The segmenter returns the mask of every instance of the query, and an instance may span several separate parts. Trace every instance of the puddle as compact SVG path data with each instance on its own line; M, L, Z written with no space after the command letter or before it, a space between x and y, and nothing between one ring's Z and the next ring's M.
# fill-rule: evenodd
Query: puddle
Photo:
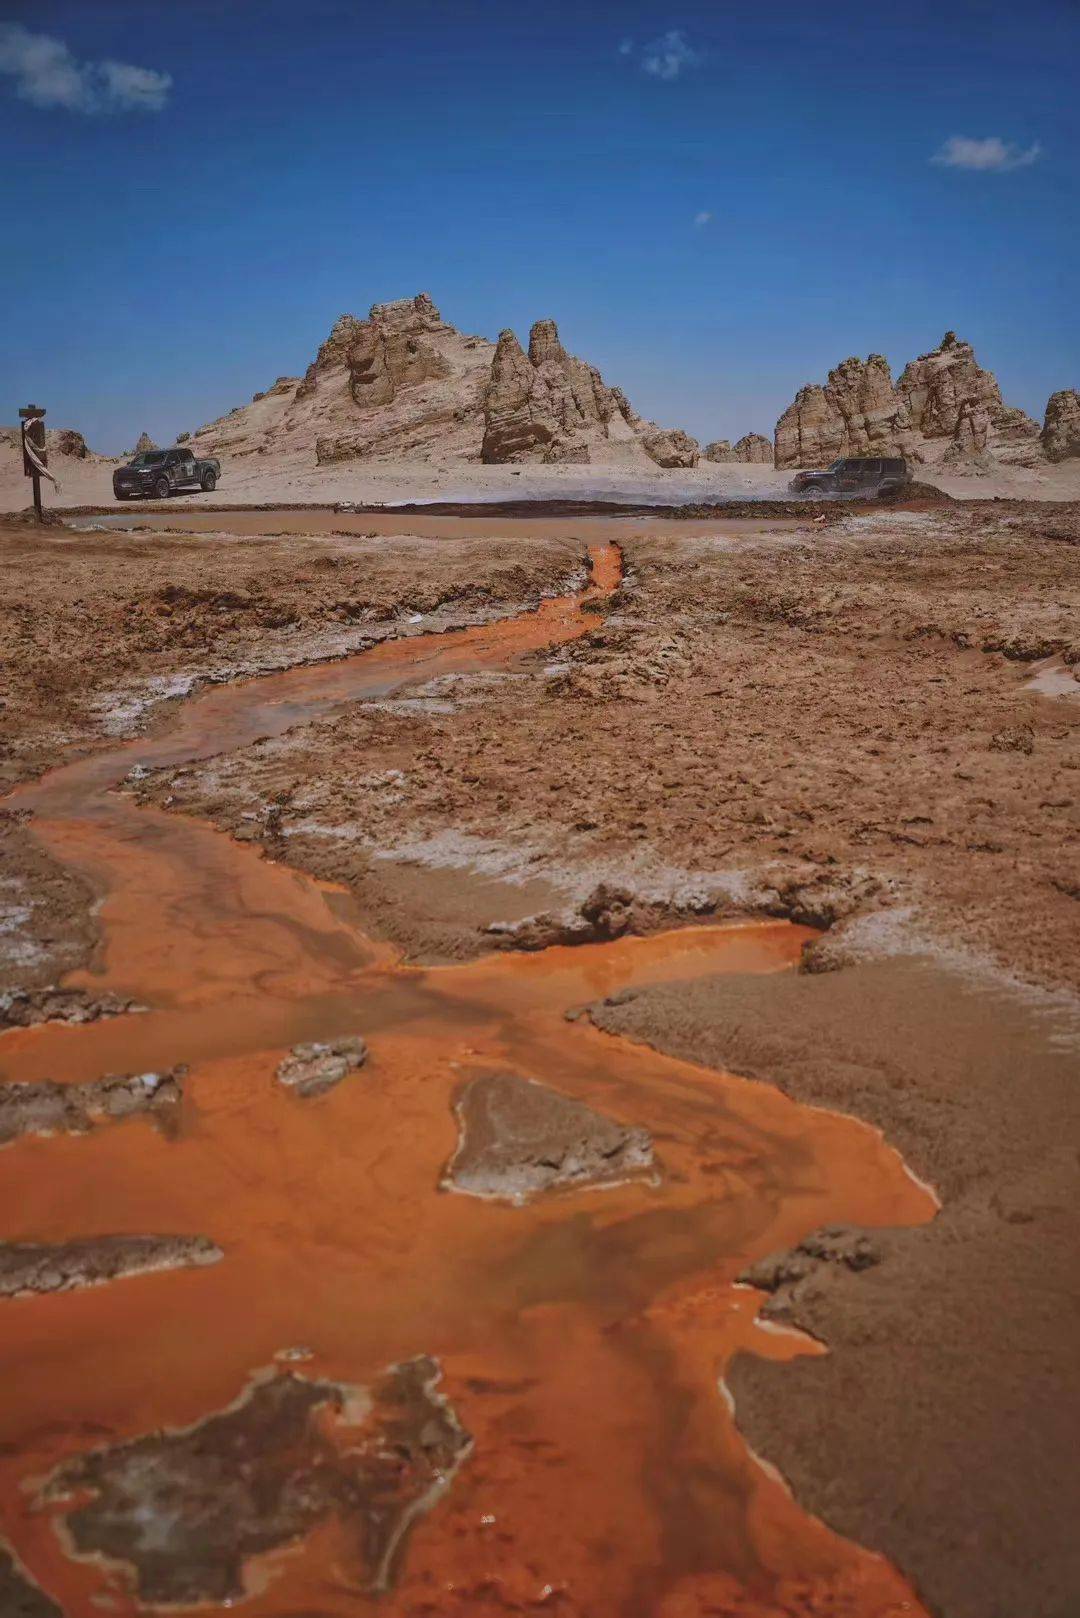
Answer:
M1080 697L1080 681L1076 678L1077 669L1067 664L1060 657L1052 656L1032 664L1021 689L1051 698L1075 700Z
M206 1235L224 1251L221 1263L5 1304L0 1383L2 1525L21 1561L71 1618L144 1612L124 1563L74 1556L65 1516L86 1503L50 1497L41 1482L94 1451L206 1421L293 1344L305 1344L303 1376L347 1387L376 1385L389 1369L430 1355L473 1449L427 1517L414 1519L395 1588L377 1604L383 1615L488 1614L532 1609L591 1618L737 1612L741 1618L895 1618L924 1612L899 1572L802 1512L778 1476L745 1448L722 1383L727 1363L741 1349L779 1360L823 1351L804 1337L755 1323L763 1295L734 1283L745 1264L826 1224L895 1225L928 1221L936 1205L878 1133L854 1120L797 1104L770 1087L674 1060L565 1018L566 1010L625 988L714 972L773 972L794 966L809 930L778 922L708 927L436 968L410 967L366 936L348 894L269 861L211 828L110 791L131 770L213 756L358 698L380 698L448 672L510 669L523 653L574 639L591 623L590 604L619 581L618 549L597 546L589 589L514 620L381 646L355 659L200 692L161 731L55 771L17 794L44 846L101 891L102 971L68 980L151 1007L137 1016L11 1029L0 1038L0 1077L86 1083L104 1074L188 1066L178 1124L165 1134L138 1116L79 1137L21 1138L0 1154L5 1240L44 1242L155 1231ZM471 1080L509 1072L650 1136L659 1172L589 1189L564 1189L518 1206L439 1190L459 1143L455 1101ZM347 1511L244 1566L244 1586L257 1618L341 1618L374 1609L369 1562ZM323 1096L302 1100L276 1081L275 1070L292 1045L361 1034L368 1060ZM171 1544L167 1504L147 1500L145 1534ZM242 1599L199 1611L245 1610Z

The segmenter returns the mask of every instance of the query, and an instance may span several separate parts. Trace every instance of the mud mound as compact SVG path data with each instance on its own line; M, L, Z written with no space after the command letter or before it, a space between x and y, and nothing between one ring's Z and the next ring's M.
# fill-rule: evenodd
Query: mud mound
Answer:
M25 1134L85 1133L105 1119L118 1119L138 1113L171 1114L180 1101L187 1068L181 1065L163 1072L134 1075L110 1075L95 1081L76 1084L52 1082L11 1082L0 1088L0 1146Z
M458 1150L447 1171L444 1185L476 1196L507 1200L519 1204L547 1190L610 1184L654 1168L652 1140L645 1130L623 1125L535 1081L505 1074L482 1076L470 1082L456 1103L461 1132Z
M220 1248L204 1236L102 1236L56 1244L0 1243L0 1298L59 1292L103 1283L121 1277L216 1263L224 1256Z
M154 1604L230 1603L249 1594L244 1577L247 1559L299 1539L320 1524L337 1518L348 1526L364 1565L366 1588L374 1593L387 1587L396 1553L415 1518L442 1494L472 1443L436 1386L441 1375L437 1362L423 1357L395 1366L369 1389L288 1374L264 1374L253 1382L237 1404L181 1432L155 1434L65 1463L46 1485L46 1498L55 1501L92 1491L94 1499L70 1512L65 1525L79 1555L100 1555L131 1567L140 1602Z
M279 1083L303 1098L315 1097L333 1088L351 1072L359 1070L367 1059L367 1044L358 1036L347 1036L328 1042L316 1042L294 1046L289 1056L279 1064L276 1075Z

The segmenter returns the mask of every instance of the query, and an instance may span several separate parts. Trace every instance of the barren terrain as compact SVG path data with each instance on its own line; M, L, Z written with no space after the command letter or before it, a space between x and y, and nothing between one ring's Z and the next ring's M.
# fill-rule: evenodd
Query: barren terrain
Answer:
M716 518L401 519L223 512L176 531L177 510L125 514L161 531L0 530L0 784L0 1074L7 1082L3 1255L13 1276L4 1373L24 1382L0 1468L1 1592L30 1610L87 1618L104 1598L135 1612L255 1596L258 1618L355 1613L388 1585L390 1612L824 1618L1068 1618L1078 1585L1068 1372L1075 1355L1075 1080L1080 1030L1080 505L976 501L746 521ZM157 1546L139 1529L159 1467L181 1502ZM226 1486L230 1503L191 1547L191 1515Z

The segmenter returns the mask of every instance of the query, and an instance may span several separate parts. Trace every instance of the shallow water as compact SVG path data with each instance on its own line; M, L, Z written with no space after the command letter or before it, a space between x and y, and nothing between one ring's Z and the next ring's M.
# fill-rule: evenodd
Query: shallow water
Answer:
M809 932L781 922L692 928L662 935L421 970L367 936L348 894L268 861L206 825L137 804L112 789L134 765L176 764L240 746L327 710L450 671L506 667L525 652L574 638L620 575L617 549L596 547L589 590L509 622L384 645L353 659L205 691L187 703L162 732L57 770L16 795L43 844L102 893L100 969L68 980L132 996L153 1010L81 1027L49 1025L0 1037L0 1076L70 1080L190 1063L180 1131L168 1138L142 1118L77 1137L26 1139L0 1153L4 1238L43 1241L106 1233L203 1232L226 1251L222 1264L3 1304L0 1487L4 1528L24 1562L72 1618L141 1612L123 1568L66 1556L56 1525L65 1505L43 1505L33 1484L65 1458L220 1410L284 1347L311 1345L304 1373L365 1385L386 1365L423 1353L441 1359L445 1390L476 1446L445 1499L414 1529L395 1590L379 1604L390 1614L546 1611L601 1618L618 1615L880 1618L923 1611L898 1572L806 1515L742 1442L721 1382L727 1362L741 1349L779 1359L824 1351L806 1338L755 1323L761 1295L733 1283L745 1263L826 1223L911 1224L931 1219L935 1204L877 1132L853 1120L796 1104L771 1087L677 1061L564 1018L565 1010L630 986L711 973L790 970ZM657 1181L550 1196L519 1209L437 1189L457 1141L453 1097L471 1074L512 1070L652 1131L662 1169ZM249 1568L250 1612L266 1618L341 1618L367 1609L347 1525L332 1524ZM273 1081L280 1054L295 1041L361 1032L371 1047L367 1066L320 1100L299 1101Z

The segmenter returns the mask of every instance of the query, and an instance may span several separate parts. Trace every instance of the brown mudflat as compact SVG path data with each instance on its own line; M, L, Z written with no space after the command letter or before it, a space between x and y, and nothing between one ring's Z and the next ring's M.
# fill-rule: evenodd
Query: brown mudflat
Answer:
M780 1369L742 1356L728 1373L740 1426L755 1449L780 1466L803 1500L855 1538L875 1544L909 1572L933 1609L967 1618L1012 1618L1017 1612L1067 1615L1080 1584L1080 1554L1071 1526L1080 1507L1072 1423L1061 1418L1073 1406L1080 1333L1069 1300L1075 1289L1077 1164L1074 1144L1080 1130L1075 1014L979 984L932 961L904 959L818 974L718 978L646 988L618 1005L593 1008L599 1026L686 1059L731 1067L802 1100L868 1118L899 1146L910 1166L937 1186L944 1206L933 1223L916 1231L845 1232L748 1273L774 1290L767 1313L807 1329L831 1348L827 1356ZM956 1548L978 1540L985 1583Z

